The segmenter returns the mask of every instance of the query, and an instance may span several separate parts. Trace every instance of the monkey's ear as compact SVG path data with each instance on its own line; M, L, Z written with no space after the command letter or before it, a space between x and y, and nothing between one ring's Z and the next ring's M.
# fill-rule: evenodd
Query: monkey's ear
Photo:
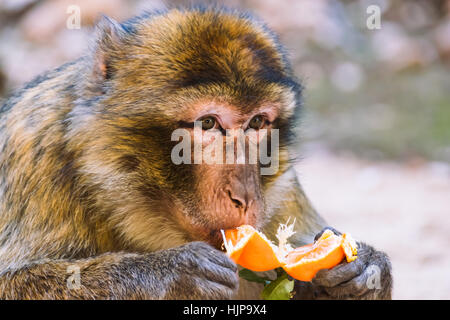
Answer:
M113 62L121 57L125 44L127 32L122 25L113 19L103 15L101 19L97 24L95 28L96 38L92 54L92 66L91 64L92 77L91 82L94 88L100 89L105 81L111 78L114 72Z

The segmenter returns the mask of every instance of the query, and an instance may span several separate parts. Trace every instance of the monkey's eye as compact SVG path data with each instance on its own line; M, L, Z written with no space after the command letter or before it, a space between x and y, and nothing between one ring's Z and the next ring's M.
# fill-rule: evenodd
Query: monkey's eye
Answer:
M257 115L252 118L249 123L249 128L256 130L258 130L262 128L264 124L264 117L260 115Z
M208 130L214 128L216 125L216 121L214 117L206 117L202 119L201 118L202 125L202 129L204 130Z

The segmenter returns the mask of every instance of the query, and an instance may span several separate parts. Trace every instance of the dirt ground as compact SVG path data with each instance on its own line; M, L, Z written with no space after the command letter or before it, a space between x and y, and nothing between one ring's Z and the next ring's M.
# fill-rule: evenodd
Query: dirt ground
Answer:
M450 299L450 165L443 163L410 162L412 163L372 162L345 155L338 156L321 149L313 148L304 157L297 167L299 178L307 194L319 212L323 215L330 225L339 230L351 233L354 238L363 240L386 252L391 258L394 276L394 299Z

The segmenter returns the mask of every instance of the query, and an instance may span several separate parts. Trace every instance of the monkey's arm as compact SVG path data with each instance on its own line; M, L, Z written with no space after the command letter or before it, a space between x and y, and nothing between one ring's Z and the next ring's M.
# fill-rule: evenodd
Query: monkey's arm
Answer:
M295 281L296 298L301 299L391 299L392 281L391 264L387 255L362 242L358 242L358 258L350 263L344 262L329 270L321 270L311 282ZM305 195L297 179L296 173L292 167L292 172L286 172L276 196L283 195L282 200L277 203L277 209L268 228L268 232L273 240L279 223L286 223L289 216L296 219L295 229L296 233L290 240L294 247L302 246L317 239L327 227L337 234L341 234L327 225L314 209Z
M148 257L133 254L111 253L92 258L72 261L66 260L47 260L35 262L16 270L4 272L0 278L0 298L5 299L122 299L129 297L158 298L161 292L154 292L152 297L146 292L142 290L146 287L154 287L154 277L148 275L148 269L140 281L133 281L141 269L145 270L144 265Z
M235 264L219 251L202 242L193 242L179 247L148 254L108 253L92 258L70 261L66 260L44 261L33 263L14 271L4 271L0 277L0 299L206 299L222 299L231 297L238 284Z

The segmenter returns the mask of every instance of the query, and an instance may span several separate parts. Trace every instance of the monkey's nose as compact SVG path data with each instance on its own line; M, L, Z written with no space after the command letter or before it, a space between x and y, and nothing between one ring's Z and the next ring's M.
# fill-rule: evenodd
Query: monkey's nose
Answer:
M239 192L228 190L228 195L230 199L236 208L241 209L245 212L246 212L248 208L251 201L249 198L248 192L245 190L238 190L241 192Z

